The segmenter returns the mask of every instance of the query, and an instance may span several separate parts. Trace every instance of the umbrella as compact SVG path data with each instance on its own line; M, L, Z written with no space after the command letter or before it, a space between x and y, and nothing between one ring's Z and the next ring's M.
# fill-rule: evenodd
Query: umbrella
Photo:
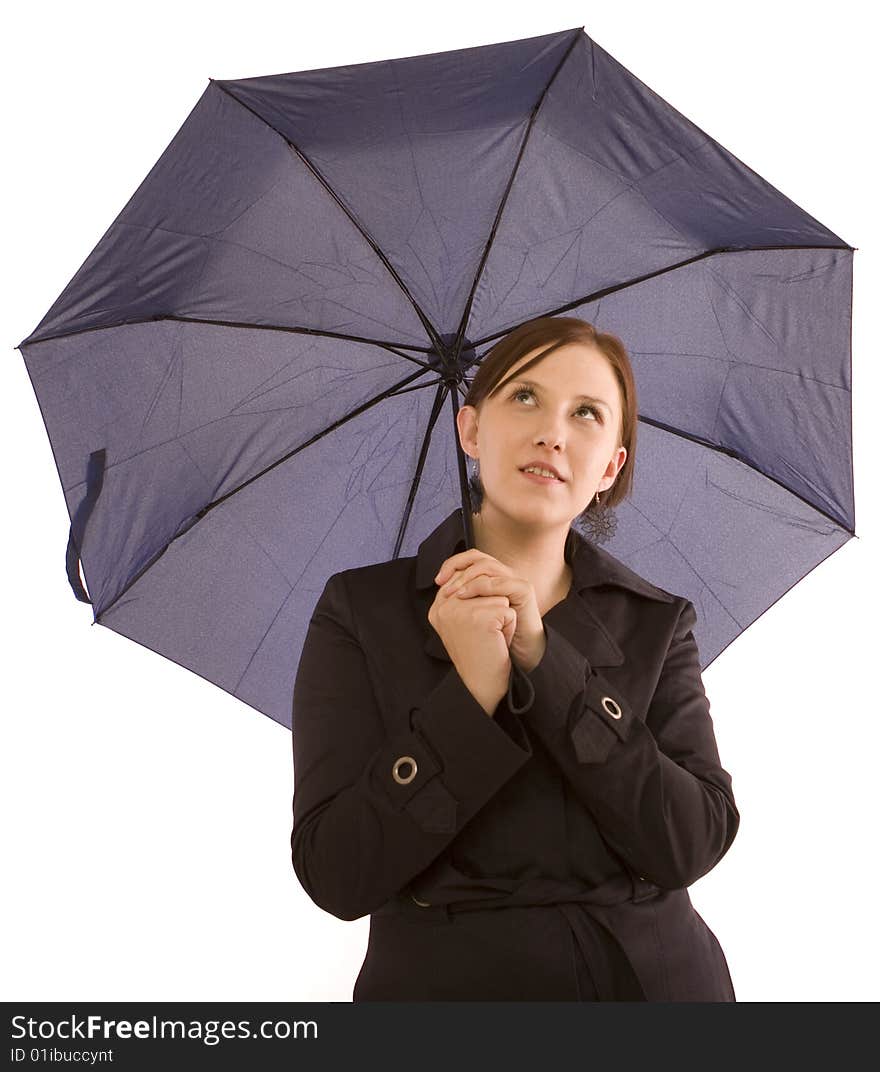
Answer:
M651 581L692 600L698 612L699 645L704 667L802 577L854 535L851 429L851 246L791 201L638 80L578 27L525 39L393 60L233 80L211 80L167 148L33 332L19 344L45 424L71 520L66 566L71 586L99 623L182 665L289 728L297 661L312 610L329 574L408 554L469 494L454 418L471 374L496 340L537 315L577 315L621 336L634 363L640 402L639 453L632 494L622 506L610 552Z

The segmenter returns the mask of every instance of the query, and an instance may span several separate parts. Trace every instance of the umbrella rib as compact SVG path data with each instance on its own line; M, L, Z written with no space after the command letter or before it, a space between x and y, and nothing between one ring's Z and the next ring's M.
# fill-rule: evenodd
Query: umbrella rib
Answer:
M431 412L424 434L416 468L401 520L392 556L394 560L398 558L409 520L430 444L432 430L441 412L448 386L442 381L435 381L438 386Z
M442 380L432 381L441 385L433 405L432 412L423 440L416 472L410 492L396 542L393 558L397 559L425 460L430 440L431 431L442 408L442 404L446 389ZM294 590L292 584L290 590L275 613L243 669L232 691L232 695L238 696L238 689L259 650ZM270 559L277 568L277 563Z
M20 350L22 345L34 346L41 343L86 333L108 330L118 327L169 320L187 323L206 324L248 330L277 331L318 336L379 346L408 360L428 366L402 351L409 350L429 354L433 352L433 348L354 335L322 329L276 325L268 325L184 316L173 314L160 314L72 330L29 340L25 339L14 348ZM679 269L697 261L717 254L782 250L820 250L824 249L857 251L858 247L845 245L782 245L739 247L717 247L635 278L589 293L544 313L530 315L529 320L537 316L554 316L655 277ZM477 348L514 330L520 324L515 324L473 342L472 347Z
M716 453L722 453L732 458L758 474L763 478L775 484L787 493L800 500L805 505L831 522L838 528L854 536L855 532L851 530L837 518L806 498L777 478L765 472L748 458L737 451L649 417L639 414L637 418L639 422L650 425L664 432L695 443Z
M465 304L453 347L453 363L457 365L467 324L469 320L475 293L493 244L500 221L537 117L538 112L556 78L583 32L583 26L575 31L571 41L553 72L532 110L526 131L522 140L519 151L500 202Z
M420 370L406 377L354 409L350 412L239 485L201 509L159 550L148 561L96 616L96 620L114 606L148 569L149 570L168 549L175 540L187 532L212 509L299 452L385 399L396 393L417 378L425 374L425 370ZM439 381L431 381L423 386L431 386Z
M299 147L264 117L249 106L224 85L213 79L208 80L280 136L292 152L296 154L339 207L368 244L409 301L420 320L437 353L442 352L442 344L437 331L387 257L366 229L349 210L317 168Z
M537 316L555 316L656 277L679 269L698 261L718 254L782 250L846 250L853 251L856 247L844 245L783 245L740 247L717 247L626 281L603 288L542 313L529 316L527 322ZM517 324L503 329L473 342L472 346L476 348L482 346L511 332L521 325Z
M411 350L428 354L432 353L432 348L354 335L322 329L276 325L269 325L184 316L175 314L159 314L67 331L30 340L25 339L15 348L19 350L22 345L36 345L40 343L91 332L102 331L124 326L164 321L176 321L185 323L204 324L248 330L275 331L309 335L379 346L409 360L418 361L401 350Z
M299 452L385 399L397 393L400 388L425 374L423 370L411 374L354 409L312 437L220 497L201 509L194 517L194 521L198 521L212 509Z
M746 624L745 628L749 628L768 612L802 581L834 554L842 548L843 544L832 548L819 562L813 565L803 574L795 580L783 591L779 594L767 608L759 613L756 617ZM737 640L740 633L733 637L714 654L702 668L703 672L733 643ZM849 532L852 537L860 539L854 532Z

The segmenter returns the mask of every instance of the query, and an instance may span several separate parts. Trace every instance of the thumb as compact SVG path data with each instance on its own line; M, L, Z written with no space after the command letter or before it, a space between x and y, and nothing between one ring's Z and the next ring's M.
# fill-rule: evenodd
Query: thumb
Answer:
M502 628L502 632L505 638L508 649L511 645L516 631L517 618L516 611L509 607L505 612L505 622Z

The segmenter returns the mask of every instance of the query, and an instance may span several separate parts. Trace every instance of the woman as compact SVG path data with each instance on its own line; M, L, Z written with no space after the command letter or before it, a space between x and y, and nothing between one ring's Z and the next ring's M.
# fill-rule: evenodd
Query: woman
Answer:
M734 840L740 822L729 775L721 766L692 630L697 616L691 602L651 584L578 532L630 491L635 453L637 409L633 372L620 340L575 317L544 317L527 323L500 340L482 362L456 419L461 445L482 471L473 484L475 547L465 550L461 509L455 510L421 543L417 555L342 571L329 579L312 616L294 688L292 866L313 902L343 920L370 915L369 945L352 1000L584 1000L735 1001L722 947L691 904L686 888L717 865Z

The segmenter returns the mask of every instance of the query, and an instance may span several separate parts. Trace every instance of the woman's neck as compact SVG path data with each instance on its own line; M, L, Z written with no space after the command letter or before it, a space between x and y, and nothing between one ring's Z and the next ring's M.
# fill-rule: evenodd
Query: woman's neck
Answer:
M553 606L565 598L572 584L572 569L565 560L565 544L569 529L547 529L530 532L504 518L491 519L486 516L484 512L472 515L475 547L507 565L518 575L530 581L535 591L539 611L542 616Z

